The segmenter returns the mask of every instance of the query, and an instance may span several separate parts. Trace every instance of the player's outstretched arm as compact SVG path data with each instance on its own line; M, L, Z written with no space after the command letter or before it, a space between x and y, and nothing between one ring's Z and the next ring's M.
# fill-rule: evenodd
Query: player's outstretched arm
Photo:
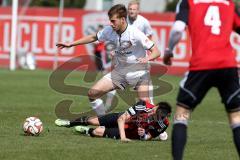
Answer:
M62 43L60 42L56 44L57 47L61 49L65 48L69 48L74 46L86 44L94 42L98 39L97 38L96 34L91 34L93 35L89 35L81 38L71 43Z
M125 122L129 119L130 119L131 116L130 115L127 111L125 113L121 115L118 119L118 125L120 136L122 142L127 142L131 141L131 140L127 138L125 133L125 129L124 125L125 127Z

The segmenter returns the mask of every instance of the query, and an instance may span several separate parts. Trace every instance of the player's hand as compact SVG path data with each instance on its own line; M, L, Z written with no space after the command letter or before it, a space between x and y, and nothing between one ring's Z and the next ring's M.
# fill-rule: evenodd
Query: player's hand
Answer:
M113 60L115 57L115 52L114 51L110 51L109 54L111 59Z
M110 56L113 58L115 56L115 52L114 51L110 51Z
M59 49L68 48L72 47L72 45L67 43L57 43L56 45Z
M141 137L145 135L145 129L144 129L140 127L138 129L138 135Z
M136 60L140 63L147 63L149 61L147 57L143 57L145 58L139 58Z
M131 140L127 138L121 138L121 142L127 143L132 141Z
M165 65L171 65L172 64L172 60L170 59L174 56L173 55L172 51L168 48L166 48L164 53L163 62Z

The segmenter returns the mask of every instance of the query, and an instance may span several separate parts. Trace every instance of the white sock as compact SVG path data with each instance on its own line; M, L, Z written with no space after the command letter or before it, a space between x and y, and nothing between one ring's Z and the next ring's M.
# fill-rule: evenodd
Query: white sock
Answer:
M107 93L106 103L105 104L107 112L111 107L113 98L115 96L116 92L116 90L113 90Z
M153 97L153 86L151 81L149 84L149 93L150 103L153 104L154 104Z
M104 106L103 101L102 99L97 99L95 100L91 102L90 102L92 106L93 110L95 110L95 111L98 116L105 115L106 114L106 110Z

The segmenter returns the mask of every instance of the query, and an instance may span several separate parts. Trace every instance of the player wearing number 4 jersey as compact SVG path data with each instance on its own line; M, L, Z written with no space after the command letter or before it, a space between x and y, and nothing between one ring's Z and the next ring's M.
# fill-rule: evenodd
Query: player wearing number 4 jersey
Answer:
M226 110L228 114L229 122L233 132L233 137L238 153L240 153L240 92L239 79L237 69L237 65L234 53L230 43L230 35L233 30L240 34L240 22L239 15L232 0L181 0L178 5L176 19L171 31L168 47L165 51L164 58L164 64L171 65L172 52L175 45L180 41L182 33L187 25L191 37L192 47L192 56L190 62L189 72L180 84L180 90L177 99L177 106L174 118L174 124L172 134L172 153L174 160L182 160L184 148L187 138L187 123L190 116L190 112L198 105L211 87L216 87L220 94Z

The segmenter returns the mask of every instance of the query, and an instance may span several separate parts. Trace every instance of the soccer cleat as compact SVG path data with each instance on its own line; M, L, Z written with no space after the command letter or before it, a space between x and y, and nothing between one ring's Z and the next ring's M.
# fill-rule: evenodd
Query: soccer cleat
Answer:
M68 120L60 119L56 119L55 122L56 125L60 127L70 127L70 121Z
M90 128L85 126L76 126L75 129L75 131L79 132L79 133L88 135L89 133L88 132Z

